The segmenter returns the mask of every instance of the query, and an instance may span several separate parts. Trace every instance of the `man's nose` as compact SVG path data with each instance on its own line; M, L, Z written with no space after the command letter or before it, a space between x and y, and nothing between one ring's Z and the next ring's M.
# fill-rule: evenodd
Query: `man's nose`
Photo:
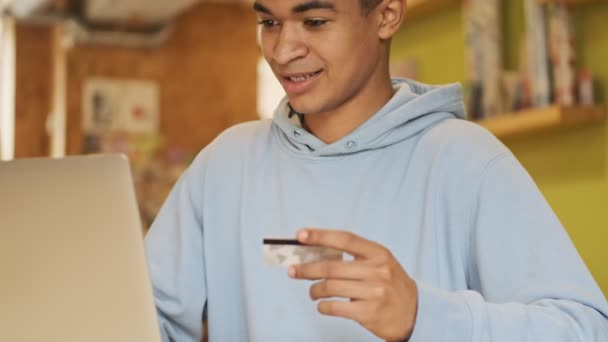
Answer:
M284 65L304 56L308 53L308 49L297 28L293 25L285 25L282 26L275 44L273 48L273 60L280 65Z

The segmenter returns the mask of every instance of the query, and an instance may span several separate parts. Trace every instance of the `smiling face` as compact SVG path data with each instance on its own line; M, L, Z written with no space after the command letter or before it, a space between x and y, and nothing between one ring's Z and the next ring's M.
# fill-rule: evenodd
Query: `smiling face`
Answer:
M262 53L285 90L292 108L298 112L308 114L328 113L338 111L347 103L360 98L374 96L373 91L362 91L366 88L373 89L375 83L387 81L388 47L379 35L379 16L362 10L359 0L324 0L320 1L298 0L256 0L254 7L262 27L261 35Z

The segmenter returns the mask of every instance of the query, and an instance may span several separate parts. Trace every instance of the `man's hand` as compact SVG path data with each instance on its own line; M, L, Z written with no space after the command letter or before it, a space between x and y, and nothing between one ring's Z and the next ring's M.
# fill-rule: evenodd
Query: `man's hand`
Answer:
M314 300L338 297L351 299L349 301L323 300L318 303L318 311L325 315L342 317L354 320L378 337L388 341L403 341L408 339L413 332L417 309L417 286L387 248L349 232L330 230L304 229L298 233L297 238L303 244L335 248L354 256L354 261L325 261L307 264L293 265L289 268L289 276L296 279L321 280L310 287L310 296Z

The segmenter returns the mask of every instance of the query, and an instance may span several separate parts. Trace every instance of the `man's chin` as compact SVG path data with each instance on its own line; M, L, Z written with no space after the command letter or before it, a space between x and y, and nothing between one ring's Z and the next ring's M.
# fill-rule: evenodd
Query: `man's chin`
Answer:
M292 101L290 99L289 105L292 111L298 114L314 114L319 111L318 110L315 106L309 103L305 103L304 101L296 101L298 100Z
M300 107L296 104L294 104L289 98L288 101L289 99L288 103L287 103L290 109L291 113L301 114L304 113L299 110Z

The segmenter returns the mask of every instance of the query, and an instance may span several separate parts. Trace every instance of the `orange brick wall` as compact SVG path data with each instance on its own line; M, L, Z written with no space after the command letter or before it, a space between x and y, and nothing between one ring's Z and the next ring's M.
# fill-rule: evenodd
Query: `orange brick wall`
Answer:
M86 79L90 77L110 77L149 80L157 81L160 85L161 133L165 136L169 147L176 147L192 152L198 151L226 128L240 122L256 119L256 68L259 51L256 42L256 19L249 5L235 4L201 4L178 17L172 36L160 48L146 49L94 46L77 46L68 51L67 148L69 154L79 154L83 148L82 123L82 92ZM18 131L17 144L20 156L39 155L47 152L47 144L43 129L45 118L50 106L51 62L51 36L49 28L21 27L18 34L18 76L17 101Z
M46 120L51 109L52 62L51 53L51 30L42 26L31 26L17 25L16 30L16 87L15 148L15 158L45 156L48 152L49 144L45 128Z

